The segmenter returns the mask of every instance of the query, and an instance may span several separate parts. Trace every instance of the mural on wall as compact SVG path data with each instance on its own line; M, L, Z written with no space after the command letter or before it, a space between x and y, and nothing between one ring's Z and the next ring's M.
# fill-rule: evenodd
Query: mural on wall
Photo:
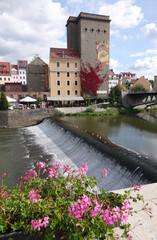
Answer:
M98 59L102 64L103 67L109 67L109 41L107 41L103 40L105 41L96 42L97 46L97 49L96 50L98 55Z

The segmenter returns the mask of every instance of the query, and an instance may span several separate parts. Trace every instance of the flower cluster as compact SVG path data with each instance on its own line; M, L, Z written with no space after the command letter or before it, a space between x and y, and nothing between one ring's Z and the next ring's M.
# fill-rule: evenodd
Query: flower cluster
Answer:
M33 230L37 229L39 232L41 227L45 227L46 229L47 225L48 223L49 225L49 217L47 216L48 217L44 217L44 221L42 223L42 219L36 220L37 221L31 220L31 229L35 229Z
M53 239L59 229L59 234L62 234L62 239L76 239L80 240L85 239L100 239L98 238L105 239L110 236L114 236L114 226L122 227L129 237L128 228L129 228L128 217L132 212L130 203L130 199L136 199L130 196L131 191L139 191L140 187L135 186L131 189L126 191L124 195L106 192L100 189L100 194L95 190L97 185L96 178L87 176L88 166L84 163L77 169L73 168L72 166L55 163L48 167L42 162L37 162L36 166L37 170L33 169L29 170L26 175L21 177L19 185L9 191L3 184L3 180L6 174L1 177L2 185L0 189L0 234L3 233L17 231L19 230L28 232L32 234L39 231L44 234L47 239ZM102 176L107 176L107 170L102 168L101 173ZM136 200L143 200L142 196L138 192Z

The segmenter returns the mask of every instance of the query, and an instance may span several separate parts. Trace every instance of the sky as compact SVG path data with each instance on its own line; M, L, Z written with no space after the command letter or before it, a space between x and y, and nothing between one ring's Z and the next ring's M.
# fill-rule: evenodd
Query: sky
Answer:
M67 34L65 25L69 16L78 16L80 12L85 12L110 16L111 23L110 28L110 68L114 70L115 73L126 72L136 73L137 77L144 76L150 80L154 80L154 78L157 74L157 17L156 13L157 7L157 0L74 0L0 0L0 61L16 64L18 60L27 60L28 64L34 57L37 53L45 62L49 63L49 52L51 47L67 48Z

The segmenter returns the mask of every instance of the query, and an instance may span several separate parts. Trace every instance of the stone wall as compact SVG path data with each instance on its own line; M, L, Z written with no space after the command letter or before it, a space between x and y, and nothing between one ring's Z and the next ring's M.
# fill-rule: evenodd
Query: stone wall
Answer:
M12 110L0 111L0 128L4 128L8 127L9 128L22 127L29 126L37 124L43 120L44 119L48 117L54 116L55 114L60 113L54 108L48 108L44 109L35 109L17 110L19 109Z

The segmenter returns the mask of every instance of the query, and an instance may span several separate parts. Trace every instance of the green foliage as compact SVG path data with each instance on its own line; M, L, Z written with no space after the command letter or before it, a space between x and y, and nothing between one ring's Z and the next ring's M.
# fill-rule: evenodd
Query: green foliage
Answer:
M3 91L2 90L0 101L0 110L7 110L9 106L9 104L5 95Z
M85 112L88 112L93 113L95 111L94 108L90 107L91 108L87 108Z
M154 88L154 81L153 80L149 80L150 84L151 82L152 88Z
M133 92L140 92L145 91L145 89L143 85L141 84L137 84L130 90Z
M123 228L125 236L126 230L128 234L128 225L123 222L123 213L126 220L127 214L132 214L133 211L130 207L129 203L130 199L133 200L143 201L143 197L139 193L133 197L130 195L131 191L139 191L140 187L135 186L123 194L112 193L101 190L99 194L95 189L97 184L95 177L91 177L86 175L88 168L86 164L84 164L77 170L68 166L69 165L64 166L58 163L53 164L52 167L46 168L44 163L38 162L36 165L39 171L31 170L25 176L21 177L19 185L10 190L3 186L3 181L7 174L3 174L1 179L2 185L0 188L0 234L18 231L24 231L33 234L37 232L40 234L44 234L44 239L67 239L72 240L93 239L112 239L114 232L114 226ZM105 219L108 213L108 212L113 213L113 220L111 216L108 219L111 223L106 224ZM100 172L102 176L107 175L106 168ZM77 214L74 209L77 205ZM118 213L116 221L116 212ZM43 221L45 225L41 225ZM91 215L95 213L95 216Z
M114 105L116 102L117 106L121 106L122 102L121 101L121 86L119 84L117 85L111 89L111 90L109 94L109 101L111 105Z

